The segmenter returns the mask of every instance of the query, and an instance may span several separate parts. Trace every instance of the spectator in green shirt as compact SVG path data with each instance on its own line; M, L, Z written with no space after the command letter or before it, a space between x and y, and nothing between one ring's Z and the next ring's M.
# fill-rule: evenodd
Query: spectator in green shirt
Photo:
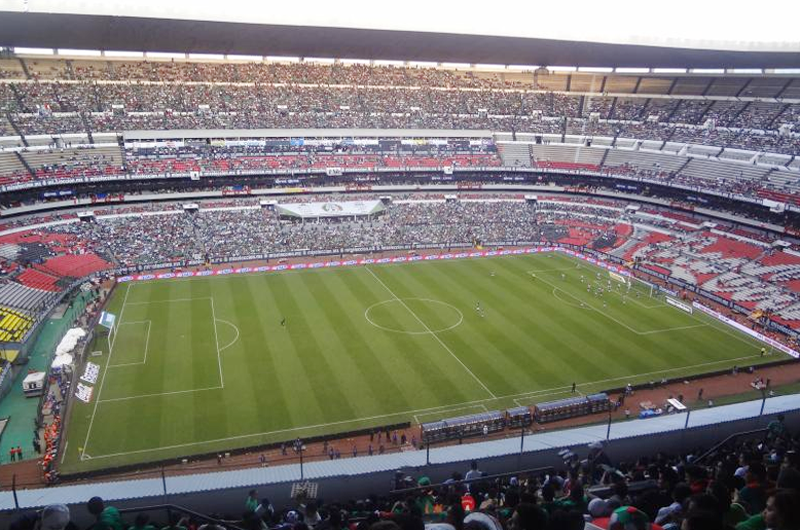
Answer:
M120 514L118 510L111 506L106 507L102 498L96 496L90 499L87 504L87 508L90 514L95 515L96 521L90 528L94 529L113 530L124 530L124 525Z
M257 490L253 489L249 491L249 492L245 502L245 512L250 513L255 512L259 504L257 497Z

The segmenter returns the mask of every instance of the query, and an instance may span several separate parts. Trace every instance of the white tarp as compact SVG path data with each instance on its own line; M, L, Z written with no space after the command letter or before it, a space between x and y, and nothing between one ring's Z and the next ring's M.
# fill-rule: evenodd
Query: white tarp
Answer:
M73 362L73 356L69 354L64 354L62 355L57 355L54 359L51 365L52 368L58 368L62 366L69 365Z
M68 330L56 349L56 356L67 354L72 352L77 344L78 340L86 335L86 332L81 328L73 328Z
M345 217L364 216L380 212L384 210L383 203L379 200L370 200L368 201L324 202L296 203L278 204L275 207L279 214L303 218Z

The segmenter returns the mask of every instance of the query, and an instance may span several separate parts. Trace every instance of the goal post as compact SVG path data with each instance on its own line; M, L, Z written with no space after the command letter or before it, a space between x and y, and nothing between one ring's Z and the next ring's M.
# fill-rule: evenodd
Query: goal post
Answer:
M659 292L659 288L655 285L651 283L636 277L637 276L630 276L630 287L644 293L649 297L654 298L658 296Z
M108 348L109 354L111 350L115 341L117 329L116 322L116 315L110 312L102 311L98 323L100 326L108 329L107 336Z
M609 271L609 275L612 281L613 280L627 285L629 284L629 280L627 277L615 272L611 271Z

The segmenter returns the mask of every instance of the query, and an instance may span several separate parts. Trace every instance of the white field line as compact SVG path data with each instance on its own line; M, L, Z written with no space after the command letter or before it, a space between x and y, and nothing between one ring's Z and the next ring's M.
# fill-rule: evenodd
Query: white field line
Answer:
M691 365L649 372L629 375L588 382L578 383L575 388L584 387L630 379L637 379L641 377L664 374L677 371L691 370L691 369L738 361L757 358L761 355L751 355L729 359L724 359ZM524 397L536 394L549 393L556 390L563 390L567 389L571 390L571 385L556 387L539 391L535 391L505 396L499 398Z
M496 396L455 354L438 336L435 332L434 332L409 308L407 304L394 293L367 265L365 268L387 291L394 298L402 305L445 350L469 373L492 398L496 398Z
M426 408L345 420L335 422L289 428L265 432L248 434L209 440L117 453L91 457L95 459L110 458L162 450L179 449L204 444L230 441L277 434L287 433L359 422L402 416L406 417L423 412L434 411L445 411L457 407L489 402L499 399L518 398L517 403L527 397L545 396L571 392L571 385L556 387L523 393L506 395L495 398L487 398L465 402ZM619 377L577 384L578 388L597 384L638 378L651 375L662 374L674 371L687 370L698 367L761 357L759 355L722 360L646 373L638 374L631 374ZM559 392L565 390L569 392Z
M427 412L419 414L414 414L413 417L417 425L423 423L417 418L426 416L437 415L441 417L442 414L448 414L456 411L473 409L480 408L485 412L489 412L488 408L483 404L474 404L476 405L471 405L452 408L444 409L439 411Z
M150 335L151 331L151 320L145 320L143 321L133 321L124 323L124 325L147 324L147 328L146 341L144 349L144 356L142 361L138 362L122 363L111 365L112 368L119 367L129 366L142 365L146 364L147 354L149 346ZM117 326L119 328L123 323Z
M101 401L104 403L123 401L152 397L198 392L213 390L220 390L224 388L221 386L215 386L213 387L209 387L197 389L193 389L147 394L105 399Z
M235 338L231 342L219 349L219 352L223 351L234 344L238 341L240 335L240 331L238 327L232 323L226 320L218 319L220 323L221 322L233 327L236 333Z
M60 463L61 464L63 465L64 460L67 453L68 446L69 444L69 440L67 440L64 446Z
M640 331L635 329L624 322L599 309L587 301L581 300L577 297L559 288L550 282L539 277L535 279L544 283L556 290L556 289L578 301L583 303L599 314L611 320L624 327L633 333L640 335L648 335L695 328L709 326L705 323L695 325L644 331Z
M214 301L213 297L210 297L212 313L212 317L215 337L215 344L217 352L219 370L220 380L220 386L224 389L224 383L222 367L221 359L221 355L219 346L217 328L217 320L215 314Z
M95 401L86 436L83 446L81 449L81 459L84 458L90 437L91 431L106 379L108 369L111 362L112 354L114 345L116 342L116 335L115 333L114 341L110 343L108 355L104 369L102 378ZM121 325L127 301L131 288L130 284L129 284L123 301L118 324L117 323L118 328Z
M147 301L129 302L128 305L143 305L157 303L187 302L199 300L203 300L212 299L212 297L192 297L188 298L179 298L171 299L155 300ZM136 283L134 282L127 282L130 283Z

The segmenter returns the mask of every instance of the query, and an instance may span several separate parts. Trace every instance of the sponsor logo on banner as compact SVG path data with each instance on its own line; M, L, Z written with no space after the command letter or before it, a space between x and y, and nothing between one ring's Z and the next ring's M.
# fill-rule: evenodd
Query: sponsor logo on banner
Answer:
M138 278L138 280L149 280L154 279L157 277L153 274L148 274L144 275L140 275Z
M391 258L382 258L378 260L377 259L376 263L381 264L385 263L389 263L391 262Z
M290 266L290 269L293 270L304 269L308 268L308 264L304 263L297 263L299 264L294 264Z
M392 259L392 263L399 263L406 262L408 258L404 257L396 257Z
M168 279L173 278L175 277L175 273L164 273L157 275L158 280L159 279Z
M253 269L254 272L266 272L271 270L271 267L269 266L260 266Z
M341 266L341 261L333 261L329 262L325 262L325 267L337 267Z
M210 276L214 274L214 271L210 270L205 270L203 271L198 271L196 274L196 276L201 276L199 277L206 276Z
M434 260L438 259L438 256L434 255L426 255L425 257L424 255L424 260Z
M234 269L230 268L225 268L227 269L223 269L216 271L217 276L218 275L225 275L232 274L234 271Z
M342 264L344 266L350 266L357 265L359 261L355 260L345 260L347 261L343 261Z
M482 252L471 252L473 253L469 253L468 256L471 258L480 257L484 256Z
M287 270L289 267L286 265L276 265L271 268L271 270L276 271L280 271Z
M375 262L374 258L366 258L368 259L360 260L361 265L362 264L367 265L375 263Z
M253 271L253 268L249 267L243 267L245 268L240 268L235 270L235 271L237 274L248 273Z
M408 258L408 261L411 262L415 261L419 261L423 259L422 256L413 256Z
M324 262L317 262L309 264L308 268L314 269L318 268L322 268L326 265L325 264Z
M489 251L484 255L489 256L494 256L498 255L498 252L496 251Z
M469 254L467 253L459 253L452 256L455 258L462 259L468 257Z
M117 282L121 283L128 282L134 280L134 277L132 276L123 276L119 278L118 277Z
M76 388L75 395L77 398L84 402L89 403L91 400L93 392L93 387L86 385L82 383L78 383Z
M439 259L449 260L449 259L453 258L453 254L447 253L439 256Z
M86 382L91 384L95 384L99 375L100 369L99 365L91 362L87 362L84 372L80 379Z
M186 272L181 272L176 274L176 277L182 278L191 277L195 276L195 273L192 271L184 271Z

